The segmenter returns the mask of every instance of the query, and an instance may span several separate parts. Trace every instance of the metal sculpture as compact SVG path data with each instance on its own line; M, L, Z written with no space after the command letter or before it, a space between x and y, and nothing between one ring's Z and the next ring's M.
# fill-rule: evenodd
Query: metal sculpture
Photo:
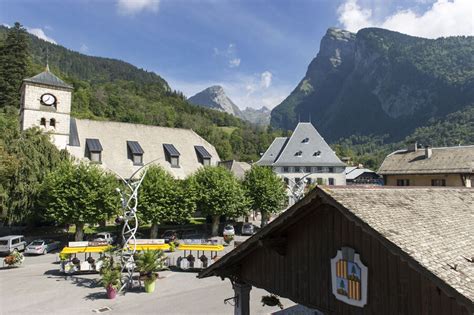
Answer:
M290 193L290 198L292 198L293 202L292 204L288 205L290 206L294 204L303 198L305 194L304 195L304 190L306 186L305 183L304 179L309 176L313 174L314 173L309 173L305 175L297 182L292 179L288 178L289 183L288 181L287 187Z
M126 272L127 273L122 282L123 284L119 291L120 292L127 288L131 288L133 285L133 276L135 268L134 254L136 253L136 237L135 235L139 226L137 214L138 200L138 191L146 175L147 170L145 167L159 159L156 159L147 163L134 172L128 179L125 179L119 174L115 172L118 177L124 182L125 186L129 191L123 191L119 188L115 189L121 196L121 200L123 211L123 215L116 220L117 223L123 223L122 232L122 246L121 257L122 273ZM139 179L134 179L136 174L143 170L143 172Z

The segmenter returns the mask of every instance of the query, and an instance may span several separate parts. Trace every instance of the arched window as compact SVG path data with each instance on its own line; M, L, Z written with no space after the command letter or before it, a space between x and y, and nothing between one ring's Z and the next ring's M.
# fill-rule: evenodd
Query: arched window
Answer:
M40 123L40 125L46 127L46 118L41 118Z
M51 118L50 121L50 127L51 127L55 128L56 126L56 120L53 118Z

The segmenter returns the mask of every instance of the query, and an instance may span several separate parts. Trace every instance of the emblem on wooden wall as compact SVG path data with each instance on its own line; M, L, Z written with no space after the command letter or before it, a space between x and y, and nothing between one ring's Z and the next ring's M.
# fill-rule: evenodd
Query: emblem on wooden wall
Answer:
M351 305L362 307L367 303L367 290L368 268L361 262L359 254L356 254L354 249L347 247L342 247L337 253L335 257L331 259L332 291L336 298L337 299Z

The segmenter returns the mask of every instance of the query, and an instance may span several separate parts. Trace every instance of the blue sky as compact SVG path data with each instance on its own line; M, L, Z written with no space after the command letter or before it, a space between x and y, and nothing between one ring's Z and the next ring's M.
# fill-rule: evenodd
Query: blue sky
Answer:
M164 77L174 89L182 90L188 97L213 84L221 84L237 105L243 108L247 106L258 108L264 105L271 108L279 104L294 88L302 78L310 61L317 55L321 38L329 27L334 26L356 31L361 28L371 26L383 27L418 36L433 38L452 35L474 35L473 15L474 5L472 0L278 0L104 0L100 1L84 0L0 0L0 23L11 25L16 21L21 22L31 33L64 46L90 55L117 58L157 73Z

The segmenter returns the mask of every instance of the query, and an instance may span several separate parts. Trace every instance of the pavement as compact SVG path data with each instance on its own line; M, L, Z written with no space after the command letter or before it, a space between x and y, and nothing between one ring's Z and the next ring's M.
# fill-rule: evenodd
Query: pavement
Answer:
M50 253L42 256L26 256L22 266L15 268L0 268L0 314L96 314L95 310L102 308L110 308L101 314L233 314L233 306L224 303L224 299L235 296L229 281L214 277L203 279L196 279L197 272L189 272L164 271L159 273L160 277L156 284L156 290L152 293L145 293L143 289L128 292L124 295L118 295L116 299L112 300L107 299L105 290L98 282L100 278L98 274L84 274L67 277L59 273L59 265L56 261L57 254ZM261 306L260 297L270 294L262 289L252 288L250 305L252 314L270 314L281 310L277 307ZM285 308L296 305L292 301L285 299L280 299ZM228 246L225 251L230 251L233 246Z

